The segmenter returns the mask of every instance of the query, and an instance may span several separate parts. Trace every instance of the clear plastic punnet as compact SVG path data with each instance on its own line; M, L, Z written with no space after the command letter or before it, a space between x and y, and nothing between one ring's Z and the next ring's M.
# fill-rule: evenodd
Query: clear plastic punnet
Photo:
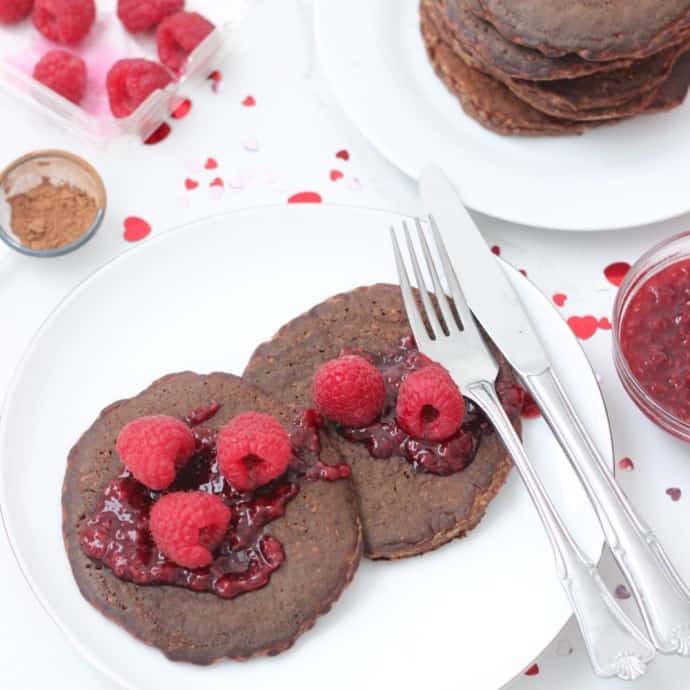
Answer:
M0 25L0 90L12 94L74 134L102 144L124 135L134 135L145 139L165 121L194 83L207 78L209 74L220 67L229 49L233 34L246 14L248 0L202 0L187 2L186 10L199 12L215 24L215 29L192 53L182 75L164 89L155 91L129 117L118 119L111 115L105 85L107 71L118 59L139 57L158 61L155 32L134 35L127 32L116 15L117 0L97 0L97 18L88 36L79 45L67 46L52 43L35 28L30 18L16 25ZM32 78L33 67L47 51L56 48L63 49L82 57L87 64L88 74L86 94L81 104L76 105Z

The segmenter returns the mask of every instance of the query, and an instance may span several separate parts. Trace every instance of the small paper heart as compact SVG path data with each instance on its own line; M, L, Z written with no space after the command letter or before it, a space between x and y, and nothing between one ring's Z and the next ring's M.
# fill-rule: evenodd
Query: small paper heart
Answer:
M493 245L491 248L491 250L495 255L500 256L501 254L501 249L499 245Z
M620 584L615 588L614 592L616 597L621 600L626 600L631 598L631 594L626 585Z
M206 160L205 166L204 164L205 169L210 170L217 169L218 165L217 161L214 158L210 157Z
M256 136L250 135L243 141L243 145L244 149L251 152L255 152L259 149L259 145Z
M220 71L216 70L209 74L208 79L217 82L222 80L222 74Z
M211 182L209 186L214 187L224 187L224 182L222 178L218 177L215 177Z
M679 501L682 495L681 489L676 487L666 489L666 494L670 497L672 501L676 502Z
M522 268L518 270L523 276L527 277L528 275L527 270Z
M140 217L132 216L126 218L124 221L124 238L126 241L133 242L138 241L146 237L151 231L151 227L149 223Z
M248 95L242 100L242 105L246 107L253 107L256 105L256 101L254 97L252 95Z
M604 270L604 274L608 281L615 286L620 286L623 280L630 269L630 264L626 262L616 262L608 265Z
M185 188L190 191L195 189L199 186L199 182L193 179L189 178L188 178L186 179L185 180Z
M182 119L188 115L192 108L192 101L187 98L182 101L173 111L171 114L172 117L177 120Z
M340 179L344 176L342 172L336 169L332 169L329 174L330 180L335 182L336 181Z
M343 150L340 150L335 154L337 158L338 158L344 161L348 161L350 159L350 155L348 151L345 149L341 149Z
M622 457L618 462L618 466L620 470L625 471L632 471L634 468L634 464L631 458L627 457Z
M598 323L598 327L603 330L610 330L612 329L612 325L610 321L607 317L603 317L599 319Z
M172 131L170 125L164 122L143 142L147 145L154 145L159 143L166 139Z
M564 306L565 303L567 299L567 295L563 293L555 293L552 297L553 301L556 305L560 307Z
M537 663L535 663L529 668L525 671L525 675L528 676L535 676L539 674L540 673L540 669Z
M575 335L579 338L585 340L591 338L597 330L598 322L596 318L590 315L581 317L577 316L572 316L566 321Z
M304 191L293 194L289 197L287 201L289 204L302 203L322 203L322 198L320 194L316 192L310 191Z

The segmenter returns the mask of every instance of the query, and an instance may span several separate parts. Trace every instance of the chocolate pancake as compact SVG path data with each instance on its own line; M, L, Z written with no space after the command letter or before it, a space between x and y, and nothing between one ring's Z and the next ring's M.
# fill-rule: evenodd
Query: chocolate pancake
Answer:
M476 120L485 127L502 135L522 135L526 136L576 134L601 124L618 122L617 117L604 119L586 121L550 116L533 107L516 95L502 83L469 64L448 44L444 41L428 10L428 3L422 3L421 29L431 63L438 75L452 93L457 96L466 114ZM652 113L673 108L682 103L687 93L690 76L687 53L678 59L665 82L654 92L654 96L640 112Z
M575 78L627 67L634 62L630 59L623 59L609 62L594 62L585 60L576 55L568 55L557 58L548 57L538 51L508 41L490 23L478 16L482 11L479 0L442 0L443 8L455 39L469 53L484 64L510 78L536 81Z
M619 58L644 58L668 46L690 31L690 0L605 0L501 0L475 0L474 5L499 32L511 42L538 50L548 56L556 57L575 53L586 60L603 61Z
M511 464L496 434L483 434L474 461L461 471L445 476L416 471L406 459L395 455L385 459L373 459L365 445L348 441L332 430L326 430L352 468L353 478L358 495L365 540L365 556L376 559L394 559L420 554L466 534L479 523L488 505L504 483ZM343 348L361 348L372 353L394 350L402 337L410 332L399 287L391 285L373 285L332 297L282 327L272 340L260 346L253 355L244 373L246 379L286 403L304 408L312 405L311 390L313 374L322 363L338 356ZM502 374L503 380L511 381L511 373L503 362Z
M205 665L223 657L246 659L257 655L276 654L290 647L297 637L312 626L318 616L328 611L353 576L361 555L361 532L356 499L351 481L300 481L298 494L288 503L285 514L267 525L265 530L282 543L286 558L263 588L229 599L176 586L140 585L120 579L108 569L89 559L80 548L79 532L105 486L123 470L115 449L116 436L125 424L140 415L165 414L181 417L197 407L215 401L223 406L206 425L217 428L240 412L252 410L273 414L286 424L292 421L289 410L239 378L222 372L203 376L188 372L162 377L135 398L117 402L106 408L71 450L63 487L63 531L67 553L80 591L93 606L141 640L162 650L169 659Z

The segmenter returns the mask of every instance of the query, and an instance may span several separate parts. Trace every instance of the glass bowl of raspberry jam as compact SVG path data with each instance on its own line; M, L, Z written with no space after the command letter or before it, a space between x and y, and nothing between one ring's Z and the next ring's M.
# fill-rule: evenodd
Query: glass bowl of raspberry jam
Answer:
M664 241L647 252L633 265L620 287L614 307L614 358L617 371L626 390L638 407L653 421L664 429L682 440L690 442L690 232L685 232Z

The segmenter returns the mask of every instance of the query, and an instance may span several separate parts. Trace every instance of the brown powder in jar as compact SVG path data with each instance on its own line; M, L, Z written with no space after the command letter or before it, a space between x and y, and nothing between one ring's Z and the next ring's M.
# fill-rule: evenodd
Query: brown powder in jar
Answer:
M75 241L89 229L97 214L97 204L95 199L80 189L68 184L54 184L45 176L40 184L27 192L11 196L7 200L12 210L11 227L23 246L38 250L46 250L59 248Z

